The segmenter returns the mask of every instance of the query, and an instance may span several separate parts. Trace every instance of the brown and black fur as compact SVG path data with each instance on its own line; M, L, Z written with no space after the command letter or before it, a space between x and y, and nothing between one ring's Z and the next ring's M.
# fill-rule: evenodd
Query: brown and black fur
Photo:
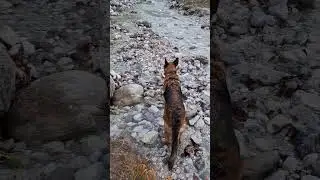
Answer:
M211 80L211 84L213 99L213 116L212 131L213 135L212 139L213 145L213 154L215 170L214 176L216 180L240 180L242 177L242 162L240 156L240 150L238 141L233 128L232 117L232 107L231 100L228 89L227 85L226 76L226 70L224 62L221 61L220 56L220 49L216 46L216 51L211 62L212 63Z
M164 134L163 143L169 145L171 144L171 154L168 160L168 166L169 170L172 170L175 160L177 156L178 147L180 143L180 138L182 133L186 128L186 114L184 105L183 101L183 97L180 85L180 81L177 72L177 67L179 59L177 58L172 62L169 63L165 58L164 73L164 97L165 101L164 114L163 116L164 120Z

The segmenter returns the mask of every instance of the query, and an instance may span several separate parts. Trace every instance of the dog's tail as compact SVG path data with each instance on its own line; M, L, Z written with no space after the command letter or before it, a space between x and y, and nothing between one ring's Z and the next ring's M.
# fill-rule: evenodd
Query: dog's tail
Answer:
M170 171L171 171L174 165L175 160L177 156L177 154L179 142L178 138L179 138L180 125L181 125L180 121L180 117L178 113L173 113L172 136L172 141L171 146L172 144L171 154L168 161L168 167Z

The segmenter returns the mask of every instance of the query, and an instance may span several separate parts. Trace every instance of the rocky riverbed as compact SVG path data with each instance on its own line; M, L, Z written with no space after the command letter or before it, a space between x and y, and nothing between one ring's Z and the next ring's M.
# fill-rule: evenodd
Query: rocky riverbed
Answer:
M275 0L263 1L225 1L221 2L217 15L213 18L214 28L213 32L217 39L223 42L223 59L231 65L230 74L230 92L235 105L245 112L246 117L244 122L237 123L237 134L241 148L241 154L244 160L244 173L245 179L319 179L318 165L319 141L319 79L317 73L319 69L319 29L319 1L279 1Z
M106 169L109 161L108 157L106 125L107 121L105 106L107 102L107 85L101 73L96 73L101 61L99 50L106 47L101 46L100 41L104 38L101 32L103 19L103 13L100 8L101 4L97 1L14 1L0 0L0 7L0 123L2 137L0 143L0 179L8 180L19 179L27 180L46 179L65 179L90 180L107 179ZM108 62L108 58L103 57L104 63Z
M209 74L209 59L210 47L209 43L210 33L208 28L202 30L201 26L209 23L209 13L202 17L191 16L191 17L181 15L175 9L169 9L168 1L155 1L145 2L136 2L133 6L117 15L111 17L111 74L116 83L116 90L113 97L113 104L110 118L111 126L111 138L116 138L120 136L128 136L133 138L139 148L139 152L152 162L157 173L163 179L170 175L174 179L191 179L195 176L202 178L209 177L209 171L210 163L209 158L210 132L209 128L210 120L209 111L210 107ZM162 76L164 61L165 56L171 62L175 56L180 58L179 68L181 72L182 91L184 95L191 126L184 135L183 147L193 142L200 146L200 151L190 157L183 158L179 157L172 174L168 171L167 166L164 162L170 149L160 143L164 123L162 117L163 111ZM180 148L179 154L183 153L184 148Z
M320 1L291 1L265 0L236 1L226 0L221 3L217 14L213 18L213 36L222 43L222 57L230 66L230 90L234 107L235 131L241 146L241 155L244 160L244 179L320 179L317 165L320 161L319 154L319 111L320 103L318 70L319 72L319 17ZM209 104L209 70L208 21L209 17L206 8L186 5L188 1L159 1L139 1L121 12L113 11L111 34L111 62L112 76L115 81L114 105L111 112L111 134L113 139L121 136L132 137L141 153L150 160L161 177L171 176L175 179L204 179L209 176L209 127L210 123ZM161 74L164 57L172 58L176 56L181 57L180 71L182 86L190 122L190 126L185 136L180 153L187 144L197 144L201 150L189 157L179 157L177 165L171 174L162 160L168 155L168 148L160 143L163 124L162 118L163 104L161 85Z

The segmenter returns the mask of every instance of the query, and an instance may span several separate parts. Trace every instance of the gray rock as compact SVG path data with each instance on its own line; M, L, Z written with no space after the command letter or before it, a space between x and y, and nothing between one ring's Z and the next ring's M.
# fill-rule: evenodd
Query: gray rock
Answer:
M280 129L286 125L291 124L292 124L292 120L291 118L281 114L280 114L276 116L267 123L267 129L269 133L274 133L278 131Z
M58 66L62 67L66 65L72 64L73 62L71 58L67 57L64 57L60 58L60 59L57 63Z
M106 149L106 141L100 137L99 136L91 135L90 136L82 138L80 141L82 149L83 152L89 155L96 151L102 151L105 147Z
M78 170L74 175L75 179L76 180L95 180L100 179L103 175L104 170L103 165L102 163L95 163L86 168Z
M141 121L137 124L140 124L144 126L145 128L152 129L153 126L151 122L144 120L142 121Z
M97 129L96 123L102 124L105 121L104 118L98 118L97 115L104 114L104 110L100 107L106 100L106 84L104 80L89 73L81 71L66 71L41 78L31 83L31 85L21 90L17 97L17 99L12 106L9 116L12 124L9 133L14 138L28 142L31 141L60 140L60 139L64 140L75 137L80 137L89 132L98 130Z
M54 66L50 67L48 67L43 70L46 74L46 75L50 75L57 72L57 68Z
M203 119L206 124L210 126L210 118L208 117L204 117Z
M157 116L152 113L148 111L145 113L144 114L144 115L146 119L146 120L151 121L153 121Z
M66 49L65 49L61 47L58 46L53 48L53 52L55 56L60 57L66 54Z
M155 106L153 105L149 107L148 110L153 113L156 114L160 112L160 110Z
M6 25L2 25L4 26L1 26L0 31L0 40L5 43L5 45L9 46L9 48L10 48L16 44L18 44L20 41L20 37L14 32L12 28Z
M9 2L5 0L1 0L0 3L0 9L1 11L4 10L11 8L13 5Z
M0 140L0 149L7 151L8 151L12 150L15 146L14 141L13 139L11 139L1 142Z
M115 91L113 98L113 103L118 106L129 106L137 104L142 102L143 98L143 93L144 91L142 86L137 84L130 84L121 87Z
M246 37L240 40L235 42L235 43L229 45L225 44L221 44L219 45L221 50L221 58L223 61L231 66L239 64L245 59L243 55L243 53L248 46L252 43L253 39L249 37L250 38Z
M35 54L35 46L29 42L25 40L23 41L22 42L23 50L24 54L28 56L33 54L34 52Z
M136 122L140 122L143 118L143 114L141 113L139 113L133 116L133 120Z
M93 163L97 162L102 155L102 152L100 151L96 151L94 152L90 155L89 160Z
M140 132L145 128L141 125L139 126L137 126L131 131L136 132Z
M68 165L68 167L72 168L73 169L80 169L88 167L90 164L89 159L88 161L87 157L83 156L76 156L76 157L72 159Z
M141 141L146 144L150 144L150 145L154 144L158 137L158 132L153 130L151 131L150 131L144 134L142 134Z
M48 68L55 67L55 64L51 63L53 62L45 61L43 64L44 68Z
M306 176L302 176L301 180L320 180L320 178L319 178L315 176L309 175L304 175Z
M247 6L243 6L239 4L241 3L226 2L226 4L220 3L222 5L219 5L220 7L217 13L217 15L222 23L223 24L242 24L246 23L249 18L250 14L250 11ZM231 4L228 4L229 3Z
M271 142L264 138L258 138L254 139L254 142L256 146L258 149L258 150L263 151L271 151L272 149L272 142Z
M295 39L296 43L298 43L300 45L304 45L306 42L307 44L307 42L309 38L309 34L303 31L299 31L298 33L297 31L296 37L296 41Z
M200 133L195 133L191 135L191 138L193 142L199 145L202 143L202 138Z
M121 134L122 130L123 129L121 129L116 125L112 125L110 128L110 137L115 138L119 136ZM128 126L133 126L136 124L134 123L130 124L130 123L129 121Z
M197 111L196 107L188 107L187 105L186 110L187 108L186 116L189 121L190 125L194 125L198 120L200 117L201 116L196 116L198 111Z
M248 32L248 28L244 26L240 26L237 25L233 26L229 29L229 33L232 35L237 35L235 36L246 34Z
M57 169L57 167L58 167L56 163L52 162L53 163L50 163L44 166L41 170L42 172L41 173L45 176L50 176L48 175L52 174L53 171Z
M26 148L26 144L23 142L18 142L16 143L15 144L14 151L16 152L20 152L25 150Z
M30 157L30 158L40 162L48 162L48 161L50 158L49 154L45 152L35 152L31 154Z
M272 151L270 152L266 152L260 153L253 157L246 159L244 163L245 163L244 172L244 178L253 179L262 179L269 173L273 171L276 167L280 160L280 158L279 153L275 152L276 151Z
M303 159L303 166L306 167L310 167L315 166L316 163L318 158L320 157L319 154L315 153L313 153L306 155Z
M202 158L198 158L194 161L194 165L198 171L200 171L204 169L205 167L205 162Z
M306 59L306 55L303 51L302 49L293 49L289 50L280 52L279 57L281 61L290 62L298 62L305 61Z
M6 180L17 179L21 178L21 180L23 176L19 175L16 171L16 170L7 169L3 168L1 168L0 171L0 179Z
M251 26L256 27L262 27L266 24L267 20L267 15L261 10L263 9L258 8L254 8L253 11L252 15L250 19Z
M291 179L300 179L300 175L297 173L291 173L288 178Z
M265 66L260 64L253 65L245 63L240 63L242 64L237 65L234 67L237 72L243 76L249 76L251 80L253 80L259 82L263 85L271 85L278 84L282 78L289 76L289 74L281 72L274 70L270 67Z
M282 166L283 166L284 169L289 171L292 172L296 170L302 169L301 168L301 162L297 159L294 157L288 157L284 162Z
M200 118L200 116L198 115L193 118L189 120L189 124L192 126L196 124L196 121L197 123Z
M278 45L282 44L284 40L284 36L282 36L279 34L279 30L281 30L276 26L264 26L263 31L263 42L264 42L270 45Z
M4 113L8 111L12 100L14 96L15 90L16 68L15 64L6 51L6 49L0 42L0 70L1 74L0 79L0 97L2 97L0 100L0 117L2 117ZM0 31L1 36L3 35Z
M74 174L73 169L64 167L58 167L50 173L46 179L49 180L74 180Z
M308 107L313 108L311 109L318 111L319 113L320 109L320 96L316 94L310 93L300 90L298 90L294 95L296 99L304 105L306 105Z
M204 128L205 124L202 118L200 118L196 123L194 126L198 129L200 129Z
M58 66L63 70L70 70L74 68L73 62L71 58L67 57L62 57L57 63Z
M289 174L289 172L283 170L279 170L275 172L271 175L264 180L286 180L286 178Z
M48 143L43 146L45 150L49 152L50 153L61 153L65 151L64 148L64 143L60 141L53 141Z
M311 9L316 7L316 0L298 0L300 7L306 9L311 8Z
M273 15L278 18L282 20L287 20L288 18L289 11L287 5L287 1L289 0L284 0L280 1L276 0L271 0L270 3L271 5L268 10L271 15Z
M151 23L147 21L138 21L137 24L139 26L143 26L149 28L151 28Z
M158 118L158 120L157 121L160 126L164 126L164 122L163 118Z

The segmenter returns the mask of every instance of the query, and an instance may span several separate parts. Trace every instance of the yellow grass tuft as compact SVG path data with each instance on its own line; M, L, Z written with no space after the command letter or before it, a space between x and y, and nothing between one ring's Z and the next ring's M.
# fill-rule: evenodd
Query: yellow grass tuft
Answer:
M111 147L110 152L110 166L110 179L113 180L157 180L157 175L155 171L149 164L147 160L138 155L134 148L133 142L128 139L119 139L115 141L111 141L110 146Z
M132 173L131 178L130 180L156 180L156 172L152 169L150 169L146 166L148 165L142 164L138 164L140 165L137 165L134 169Z

